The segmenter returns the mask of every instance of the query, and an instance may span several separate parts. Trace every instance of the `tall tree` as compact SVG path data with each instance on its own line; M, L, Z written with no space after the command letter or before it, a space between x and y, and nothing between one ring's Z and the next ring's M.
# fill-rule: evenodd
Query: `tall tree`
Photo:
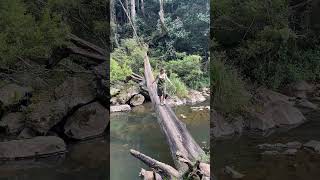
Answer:
M131 8L131 19L134 26L135 28L136 26L136 9L135 0L131 0L131 4L130 2Z

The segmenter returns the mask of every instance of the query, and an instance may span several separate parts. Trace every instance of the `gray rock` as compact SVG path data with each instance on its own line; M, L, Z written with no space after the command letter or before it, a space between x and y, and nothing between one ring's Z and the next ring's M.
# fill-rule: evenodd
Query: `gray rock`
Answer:
M304 144L303 145L304 148L310 149L318 153L320 153L320 141L319 141L312 140Z
M294 155L299 151L296 149L289 149L285 150L282 154L289 155Z
M109 64L106 60L105 62L98 65L99 66L94 67L94 72L98 78L107 79L108 79L109 73L107 73L107 68L109 65Z
M129 103L131 106L135 106L142 105L144 102L145 101L145 97L144 96L140 94L137 94L135 95L131 98Z
M67 115L68 111L68 109L66 103L62 101L39 101L41 102L35 104L31 104L28 109L29 113L27 115L26 121L26 125L36 131L42 134L46 134L51 128L59 122Z
M206 99L201 92L194 90L190 90L188 94L187 101L187 103L193 104L197 103L204 102Z
M80 108L68 119L64 127L65 131L64 131L67 136L71 138L81 140L93 137L95 137L102 134L105 130L109 122L109 111L97 102L95 102Z
M8 84L1 87L0 88L0 105L2 104L3 107L11 107L9 106L20 104L22 101L29 100L33 91L32 88L27 87L23 87L16 84Z
M288 95L304 99L307 97L307 94L313 91L313 86L309 84L305 81L300 81L288 85L287 89L286 87L286 92Z
M131 109L131 107L130 106L126 104L127 105L120 105L110 106L110 112L115 112L130 111Z
M281 154L277 151L271 150L273 151L265 151L261 154L264 155L277 155Z
M140 90L141 89L137 86L129 86L131 87L127 87L123 89L122 88L120 92L116 97L116 102L120 104L125 104L135 95L139 94Z
M261 87L256 90L256 94L257 100L263 103L264 104L268 104L274 102L281 101L290 104L294 105L294 102L292 102L290 97L287 96L277 92Z
M303 115L298 109L287 103L283 101L275 101L273 102L265 105L260 112L253 111L249 112L250 119L249 123L249 127L252 129L258 129L263 131L267 130L271 128L284 126L295 125L303 123L306 119Z
M62 84L56 88L54 94L56 99L58 99L64 102L69 110L76 106L86 104L94 100L95 98L94 93L95 95L95 91L92 85L92 82L80 78L74 77L68 77Z
M286 145L281 143L278 143L274 144L261 144L257 146L260 150L265 150L276 151L280 151L286 148Z
M297 100L296 105L299 107L311 110L317 110L318 108L318 106L317 105L312 103L309 101L305 99L300 99L302 100Z
M23 129L18 136L18 139L28 139L32 138L36 136L36 133L31 129L27 127Z
M0 122L0 127L4 129L5 129L6 133L9 134L16 134L20 132L23 128L25 123L25 118L23 113L19 112L15 113L10 113L4 116Z
M15 140L4 142L0 142L0 159L5 160L13 160L17 158L31 158L35 157L53 155L59 153L65 153L66 151L66 145L64 141L60 138L53 136L40 136L30 139L19 140Z
M211 134L214 136L212 137L219 138L221 137L233 135L235 132L234 127L230 124L225 121L224 117L215 111L213 110L211 115L213 124L213 128L211 130Z
M240 179L244 178L244 175L238 172L232 168L228 166L227 166L224 168L224 172L227 174L231 176L231 178L236 179Z
M292 149L300 149L302 147L302 143L295 141L293 142L288 142L286 145L287 148Z

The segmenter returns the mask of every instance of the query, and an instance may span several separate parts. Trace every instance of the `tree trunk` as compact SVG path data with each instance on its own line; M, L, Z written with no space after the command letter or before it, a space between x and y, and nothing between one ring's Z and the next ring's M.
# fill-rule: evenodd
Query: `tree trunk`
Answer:
M163 9L164 4L163 0L159 0L160 7L159 14L160 21L162 29L164 32L165 34L167 31L167 29L165 25L164 16L164 7Z
M141 0L141 11L143 16L145 16L145 9L144 4L144 0Z
M135 28L136 26L136 10L135 7L136 9L135 0L131 0L131 20Z
M129 3L128 0L125 0L125 6L126 12L129 16L127 16L127 22L129 22L130 11L129 7Z

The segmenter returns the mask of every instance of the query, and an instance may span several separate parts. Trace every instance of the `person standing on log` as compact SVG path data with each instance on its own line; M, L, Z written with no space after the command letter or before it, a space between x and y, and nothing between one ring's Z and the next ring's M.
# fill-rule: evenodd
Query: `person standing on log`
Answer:
M160 104L163 105L165 104L166 89L166 85L165 83L167 79L168 81L171 85L173 85L165 72L165 70L166 69L162 68L161 67L160 72L156 77L157 78L153 81L152 85L153 84L156 82L157 82L157 93L160 99Z

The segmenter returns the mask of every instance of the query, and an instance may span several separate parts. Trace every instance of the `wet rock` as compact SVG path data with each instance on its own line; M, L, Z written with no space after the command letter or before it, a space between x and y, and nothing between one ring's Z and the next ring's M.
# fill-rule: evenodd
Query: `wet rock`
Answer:
M184 119L188 118L183 114L180 114L180 117Z
M66 135L71 138L81 140L86 139L100 135L104 132L109 122L109 111L97 102L95 102L80 108L68 119L64 127Z
M95 67L93 69L94 72L97 77L103 79L108 79L109 73L107 73L107 69L109 65L110 64L106 61L103 63L102 63Z
M110 112L115 112L130 111L131 109L131 107L130 106L126 104L127 105L120 105L110 106Z
M21 104L25 104L29 101L32 94L32 88L27 87L23 87L16 84L7 84L1 87L0 88L0 110L2 106L2 108L6 108L10 109L11 108L16 108L13 106L17 106Z
M213 123L213 128L211 130L211 135L212 133L213 137L218 138L222 137L227 136L233 135L235 132L234 127L230 124L225 121L224 117L215 111L213 110L211 115Z
M192 107L190 108L194 111L202 111L206 109L206 110L210 110L210 106L200 106L198 107Z
M193 104L203 102L207 99L202 95L202 93L201 92L194 90L190 90L188 94L187 103Z
M280 151L286 148L286 145L281 143L278 143L274 144L261 144L257 146L260 150L265 150L276 151Z
M261 87L256 90L256 99L264 104L268 104L274 102L278 102L280 101L293 105L294 103L291 98L287 96L277 92Z
M131 106L135 106L142 105L144 102L145 101L145 97L144 96L140 94L137 94L135 95L131 98L129 103Z
M94 100L95 96L94 97L95 91L90 81L85 80L77 77L68 77L62 84L56 88L54 94L56 99L59 99L64 102L69 110L75 107L75 106L84 105Z
M19 133L23 128L25 123L25 117L23 113L19 112L15 113L10 113L4 116L0 122L0 128L4 129L6 133L11 135Z
M293 142L288 142L286 145L287 148L292 149L300 149L302 147L302 143L295 141Z
M23 129L18 136L18 139L28 139L32 138L36 136L36 133L30 128L27 127Z
M97 78L95 87L96 91L96 96L99 101L100 102L106 107L108 107L110 103L110 101L109 86L110 86L107 80L102 79L98 79Z
M110 93L112 97L113 97L119 94L120 93L120 89L111 87L110 89Z
M296 149L289 149L285 150L282 154L289 155L294 155L299 151Z
M249 114L250 117L249 126L252 129L256 129L264 131L269 129L271 128L284 126L295 125L303 123L306 119L303 115L298 109L287 103L283 101L276 101L263 106L262 108L259 112L255 111L250 111Z
M297 106L301 108L303 108L309 110L317 110L318 108L318 106L305 99L300 99L302 100L297 100L296 105Z
M125 104L135 95L139 94L140 92L139 87L137 86L131 86L129 87L127 89L127 87L123 89L122 88L120 92L116 97L116 102L120 104Z
M66 151L66 145L64 141L60 138L53 136L40 136L30 139L19 140L15 140L4 142L0 142L0 159L7 160L13 160L19 158L31 158L44 156L53 155L59 153L65 153Z
M227 165L224 169L224 172L230 176L232 177L230 178L236 179L240 179L244 178L244 175L238 172L232 168L228 166Z
M59 122L67 115L68 111L68 109L66 103L62 101L41 101L35 104L31 104L28 109L28 112L26 120L26 125L36 131L42 134L46 134L49 130L50 129Z
M171 97L168 99L166 99L166 103L171 106L179 106L185 104L186 104L186 99L181 99L177 97Z
M320 153L320 141L319 141L312 140L304 144L303 145L304 148L310 149L318 153Z
M263 153L260 154L265 155L277 155L281 154L277 151L272 150L268 151L264 151Z
M40 75L24 72L20 73L16 73L11 75L12 77L24 86L29 86L33 88L34 89L41 89L46 88L48 87L48 83L40 77L38 76Z
M289 94L287 95L292 96L304 99L307 98L307 94L313 91L313 86L309 84L305 81L300 81L288 85L288 87L286 89L286 94Z

